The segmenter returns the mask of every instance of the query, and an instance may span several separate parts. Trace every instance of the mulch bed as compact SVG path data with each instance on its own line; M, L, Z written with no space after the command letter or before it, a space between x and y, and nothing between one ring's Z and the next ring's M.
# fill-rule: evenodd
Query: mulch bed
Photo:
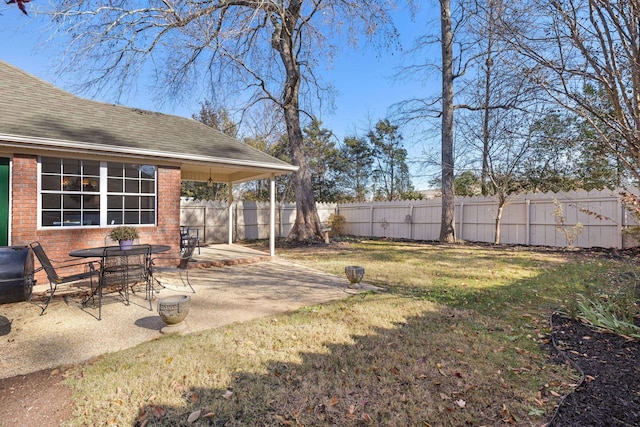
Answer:
M552 334L553 342L560 355L569 360L583 372L583 379L574 392L563 399L550 425L555 427L576 426L640 426L640 343L608 332L597 330L581 322L572 320L555 314L552 318Z

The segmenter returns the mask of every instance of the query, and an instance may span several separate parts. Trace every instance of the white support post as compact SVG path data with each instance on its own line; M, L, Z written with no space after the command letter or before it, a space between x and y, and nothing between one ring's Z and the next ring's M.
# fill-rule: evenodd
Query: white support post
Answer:
M271 258L275 256L275 194L275 178L273 174L270 177L270 231L269 236L270 254Z
M228 228L228 244L232 246L233 240L233 185L230 181L228 184L228 221L229 219Z

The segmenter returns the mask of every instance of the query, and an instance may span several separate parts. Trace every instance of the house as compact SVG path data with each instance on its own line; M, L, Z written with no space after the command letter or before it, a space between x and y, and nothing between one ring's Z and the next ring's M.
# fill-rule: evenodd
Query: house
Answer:
M233 184L256 179L270 178L295 171L297 167L270 156L214 129L191 119L92 101L74 96L0 60L0 96L3 106L0 116L0 246L26 244L39 240L52 258L66 258L71 249L104 245L110 228L120 224L138 226L142 242L179 246L180 180L212 181Z

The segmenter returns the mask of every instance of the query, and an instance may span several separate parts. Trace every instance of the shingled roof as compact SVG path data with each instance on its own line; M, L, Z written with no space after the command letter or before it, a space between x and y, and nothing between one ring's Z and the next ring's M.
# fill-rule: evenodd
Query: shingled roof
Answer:
M234 182L293 172L296 167L273 157L197 121L192 119L83 99L60 89L0 60L0 99L4 105L0 117L0 150L3 146L22 151L43 150L133 157L174 164L181 167L185 179L207 179L213 173L218 181Z

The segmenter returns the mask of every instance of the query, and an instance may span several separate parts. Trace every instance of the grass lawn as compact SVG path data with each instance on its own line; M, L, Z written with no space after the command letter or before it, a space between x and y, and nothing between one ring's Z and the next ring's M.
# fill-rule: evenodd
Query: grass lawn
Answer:
M569 392L576 376L569 366L553 364L545 352L550 314L562 306L570 307L578 291L609 282L615 272L630 268L624 261L590 253L469 245L445 245L376 241L341 241L331 245L278 249L279 256L343 277L345 265L365 266L365 281L381 287L381 291L351 296L337 302L301 309L296 312L181 337L169 336L69 369L66 381L74 390L75 415L71 425L140 425L291 426L331 425L428 426L496 425L541 426L550 419L561 396Z

